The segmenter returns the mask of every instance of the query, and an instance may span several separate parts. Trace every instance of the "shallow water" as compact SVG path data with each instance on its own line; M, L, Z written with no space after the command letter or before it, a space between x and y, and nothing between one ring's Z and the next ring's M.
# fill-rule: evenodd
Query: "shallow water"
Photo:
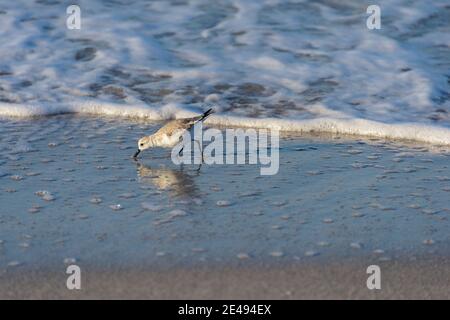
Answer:
M135 150L136 139L155 130L161 124L85 117L57 116L32 120L0 121L0 269L12 268L18 264L29 267L57 265L75 261L84 265L148 265L152 266L212 264L269 263L365 256L376 261L403 258L412 259L423 254L448 255L450 202L449 153L429 150L417 144L407 145L380 140L358 140L335 136L324 139L318 137L284 136L280 142L280 170L276 176L261 176L258 165L203 165L199 172L187 165L182 169L170 162L169 151L157 149L144 153L139 163L129 159Z

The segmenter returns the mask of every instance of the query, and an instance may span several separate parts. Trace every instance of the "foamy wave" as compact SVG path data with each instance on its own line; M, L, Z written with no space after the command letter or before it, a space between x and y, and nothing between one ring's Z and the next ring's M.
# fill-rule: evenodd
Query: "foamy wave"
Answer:
M392 139L410 140L439 145L450 145L450 129L436 126L417 123L397 123L391 124L363 119L353 118L324 117L313 119L289 119L267 118L255 118L232 116L216 113L208 119L207 124L228 127L259 128L276 129L281 131L302 132L319 132L352 135ZM85 102L62 107L37 105L26 105L0 104L0 117L29 117L71 113L87 115L145 119L158 121L193 116L200 112L174 103L167 104L159 108L142 105L131 106L111 103Z
M192 115L199 111L185 107L210 102L215 103L217 112L208 122L215 125L250 127L275 127L285 130L305 132L316 131L422 141L437 144L449 144L450 116L449 70L450 66L450 29L448 0L380 0L377 4L382 8L383 16L381 30L370 30L366 28L367 4L363 1L306 1L187 0L182 3L167 1L120 1L110 2L81 0L77 2L84 13L81 30L70 30L65 27L66 16L58 2L17 0L12 2L3 1L0 9L0 37L3 41L0 50L0 116L27 117L66 113L105 115L161 120Z
M450 145L450 129L447 128L415 123L389 124L362 119L350 119L322 118L306 120L293 120L269 118L267 119L253 119L233 117L221 116L209 119L208 123L212 124L247 127L268 128L274 128L282 131L305 132L321 132L372 137L391 139L410 140L429 143L439 145Z

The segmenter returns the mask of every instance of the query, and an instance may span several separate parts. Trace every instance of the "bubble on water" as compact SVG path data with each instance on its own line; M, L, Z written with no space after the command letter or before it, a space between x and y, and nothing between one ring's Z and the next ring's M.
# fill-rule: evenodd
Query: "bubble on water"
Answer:
M48 177L49 178L42 178L41 181L48 182L53 182L58 180L56 178L52 178Z
M436 242L432 239L425 239L424 241L423 239L423 244L426 245L431 245L435 243Z
M438 213L440 211L438 210L428 209L424 209L423 208L422 213L429 215L433 215Z
M250 256L246 253L238 253L237 256L237 258L242 260L244 259L248 259L249 257Z
M54 201L55 199L55 197L51 194L45 194L43 197L42 195L42 199L46 201Z
M207 251L203 248L192 248L191 251L197 253L201 253Z
M275 206L279 207L284 206L289 202L283 200L281 201L274 201L270 203L274 206Z
M195 199L192 199L192 202L196 205L203 205L203 203L204 203L202 199L197 198L193 198Z
M68 258L64 258L63 263L67 265L75 264L77 261L77 259L73 257L66 257Z
M27 175L25 176L30 176L30 177L42 175L41 174L40 172L29 172L25 174Z
M351 165L351 166L356 169L361 169L365 168L370 167L370 164L363 163L357 162L356 162Z
M232 203L230 201L226 200L220 200L216 202L216 205L220 207L226 207L231 205Z
M80 148L86 149L90 148L90 144L86 143L82 143L81 145L80 143Z
M319 255L319 252L313 250L310 250L306 251L304 255L308 257L311 257Z
M161 257L166 255L167 254L163 251L160 251L156 253L156 256Z
M239 199L240 198L251 197L257 196L261 194L261 192L255 191L251 191L247 192L242 192L238 194Z
M285 254L281 251L273 251L269 253L272 257L281 257Z
M359 218L359 217L363 217L365 215L359 212L354 212L353 214L352 212L352 217Z
M352 242L351 244L350 242L350 247L356 249L360 249L364 246L360 243L358 242Z
M7 155L7 158L12 161L17 161L21 159L22 158L17 155L13 155L9 154L11 155ZM28 150L23 150L23 152L27 152L32 150L30 149Z
M325 223L332 223L335 221L333 219L329 218L324 218L322 221Z
M317 242L317 245L322 247L326 247L330 246L330 243L326 241L321 241Z
M134 198L138 196L134 193L122 193L124 194L120 194L119 197L119 198L128 199Z
M168 213L168 217L173 218L177 217L186 216L187 214L187 212L183 210L179 209L175 209L173 210Z
M91 199L90 198L90 202L93 204L98 204L102 203L102 199L99 197L95 197Z
M220 96L218 94L214 93L208 95L204 98L204 102L207 103L211 103L218 102L220 100Z
M163 206L159 205L149 202L143 202L142 204L141 202L141 207L146 210L151 211L158 212L156 211L161 211L163 208Z
M34 214L40 212L40 208L38 207L33 207L29 209L28 208L28 212L32 214Z
M11 174L10 179L14 181L19 181L23 180L23 177L19 175L12 175Z
M23 248L29 248L30 247L30 243L26 242L21 242L23 243L19 243L19 246Z
M22 263L18 261L11 261L6 265L9 267L16 267L22 265Z
M46 201L54 201L55 199L55 198L52 193L46 190L41 190L34 193L42 199Z
M57 146L58 144L55 142L49 142L48 145L48 147L52 148Z
M120 204L114 204L109 206L112 210L117 211L124 209L122 208L124 207Z
M384 250L380 249L377 249L373 250L373 253L378 254L383 254L384 252Z
M89 218L89 215L85 214L79 214L78 217L79 219L84 220Z
M41 191L36 191L35 194L36 195L40 197L41 197L47 193L49 192L44 190L43 190Z
M358 149L351 149L353 150L348 150L347 153L353 155L355 155L363 153L363 151Z
M283 220L288 220L292 217L289 215L283 215L279 217Z

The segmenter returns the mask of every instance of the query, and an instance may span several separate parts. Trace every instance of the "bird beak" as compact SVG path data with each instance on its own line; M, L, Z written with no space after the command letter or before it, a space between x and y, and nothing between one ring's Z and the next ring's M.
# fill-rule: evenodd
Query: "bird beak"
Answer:
M135 160L140 153L142 151L138 149L137 151L133 156L133 157Z

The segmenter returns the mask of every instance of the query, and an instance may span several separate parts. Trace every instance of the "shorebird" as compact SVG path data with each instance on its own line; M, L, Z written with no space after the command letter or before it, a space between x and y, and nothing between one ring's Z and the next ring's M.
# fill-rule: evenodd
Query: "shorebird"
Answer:
M132 158L137 159L137 157L142 151L152 147L157 147L170 148L176 146L180 141L184 133L192 128L196 124L205 120L213 111L211 108L201 115L195 117L172 120L167 123L162 127L158 131L152 135L141 138L138 142L138 149ZM181 153L183 149L181 149L179 153Z

